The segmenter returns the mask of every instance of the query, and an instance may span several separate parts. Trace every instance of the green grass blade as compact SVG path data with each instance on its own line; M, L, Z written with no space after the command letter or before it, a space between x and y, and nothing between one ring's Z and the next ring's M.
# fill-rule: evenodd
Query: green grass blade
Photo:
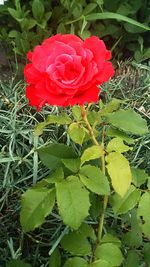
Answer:
M116 13L110 12L105 12L101 13L93 13L89 15L88 15L85 17L87 21L101 20L108 19L113 19L122 21L127 22L131 24L144 29L148 31L150 31L150 27L149 27L130 18Z

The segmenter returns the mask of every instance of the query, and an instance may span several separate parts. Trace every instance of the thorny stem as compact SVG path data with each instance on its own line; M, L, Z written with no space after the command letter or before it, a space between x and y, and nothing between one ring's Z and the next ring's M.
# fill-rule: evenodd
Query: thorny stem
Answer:
M102 136L102 140L101 145L100 145L95 137L93 130L87 118L87 114L86 110L84 106L80 106L81 108L81 113L82 117L86 124L86 126L88 130L94 144L98 146L101 146L104 150L104 146L105 130L105 126L103 129ZM104 197L103 204L103 208L101 216L99 222L98 229L97 242L100 243L101 241L103 229L105 213L107 206L108 201L108 197L106 194ZM104 175L105 175L105 154L101 156L101 169Z
M87 118L87 114L84 106L80 106L81 108L81 113L82 117L85 122L90 135L94 144L99 146L99 144L96 139L92 128Z

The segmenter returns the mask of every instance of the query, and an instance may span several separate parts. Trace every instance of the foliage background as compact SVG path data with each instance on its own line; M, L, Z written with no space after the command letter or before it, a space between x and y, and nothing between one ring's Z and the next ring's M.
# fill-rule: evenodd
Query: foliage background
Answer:
M146 29L139 27L136 21L148 26L150 22L150 2L147 0L132 0L128 1L124 0L115 0L111 1L107 0L96 0L92 1L84 0L54 0L35 0L29 1L11 0L0 6L0 19L1 23L0 32L0 38L1 42L7 44L7 48L11 55L12 48L18 54L22 56L26 54L31 49L36 45L40 43L43 39L48 37L57 33L74 33L78 35L83 39L92 35L97 35L101 38L103 38L107 45L113 52L113 58L118 59L132 57L138 62L144 61L150 58L150 36ZM119 16L121 15L125 16L126 21L122 21ZM110 11L114 14L114 19L111 19ZM134 24L129 23L130 18L134 20Z

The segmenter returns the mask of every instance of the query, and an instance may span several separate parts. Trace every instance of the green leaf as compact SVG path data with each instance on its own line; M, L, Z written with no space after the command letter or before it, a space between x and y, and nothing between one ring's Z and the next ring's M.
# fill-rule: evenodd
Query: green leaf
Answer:
M148 49L145 49L142 59L142 61L146 60L150 58L150 48L146 48Z
M139 257L137 253L137 251L129 251L127 255L125 266L126 267L132 267L130 266L135 267L139 267L140 266Z
M113 19L121 21L127 22L134 25L144 29L148 31L150 31L150 27L147 26L141 23L137 22L137 21L122 15L116 13L110 12L104 12L102 13L94 13L86 16L86 20L90 21L99 20Z
M34 131L35 136L39 136L43 134L43 132L44 128L48 125L47 124L45 120L44 122L38 123L35 128Z
M11 30L8 35L9 38L17 38L18 36L18 32L15 30Z
M88 111L87 117L90 124L91 125L101 124L103 122L99 113L93 110L92 111Z
M128 221L126 222L125 220L125 224L128 225L129 225L129 230L128 232L124 234L123 238L123 242L124 242L126 246L131 247L141 247L143 242L142 237L142 232L139 223L139 219L137 217L137 209L133 208L130 212L126 214L126 217L128 217Z
M141 169L131 168L132 178L132 180L135 186L139 187L146 182L149 178L148 174L144 171L146 170Z
M60 168L62 167L58 168L53 172L51 173L45 178L36 183L36 185L34 185L34 188L38 189L42 188L43 189L44 187L49 188L51 188L51 185L56 183L57 182L62 182L64 178L64 173L62 168Z
M23 53L27 53L28 49L29 51L30 46L29 45L29 41L27 39L23 38L21 38L20 41L20 46L22 47L20 47L23 52Z
M145 29L138 27L134 25L128 24L130 23L125 23L124 26L125 30L130 33L140 33L145 32Z
M77 232L71 232L65 236L64 237L61 242L61 245L63 249L69 252L74 255L81 256L85 256L90 254L91 252L91 248L90 244L88 240L85 236L84 234Z
M107 178L102 172L99 168L91 165L84 165L80 170L79 175L82 182L89 190L99 195L107 195L110 193L110 189L108 180Z
M57 33L65 34L66 32L66 28L64 24L62 23L60 23L57 28Z
M142 246L142 237L141 233L134 230L134 227L131 231L126 233L123 238L123 242L128 246L135 248L135 247L139 248L138 247Z
M31 267L31 265L27 263L24 262L24 261L16 259L13 259L7 263L6 267Z
M119 29L119 25L108 24L106 25L105 26L105 30L104 31L100 33L100 38L104 38L106 36L111 35L112 36L118 33ZM102 27L104 27L103 25Z
M71 122L71 120L69 116L65 113L63 114L58 116L54 115L49 115L45 121L38 124L37 125L35 128L34 134L38 136L42 134L45 127L51 124L55 124L55 123L59 125L70 124Z
M97 258L108 262L110 267L120 266L121 262L122 264L123 258L122 254L119 248L115 244L111 243L107 243L105 244L99 245L96 250L95 255Z
M121 246L121 241L120 241L118 237L117 239L117 237L112 235L108 233L106 234L102 237L101 244L106 243L112 243L119 247Z
M104 260L100 260L102 259L98 260L97 260L93 262L88 266L90 267L110 267L110 263Z
M96 1L100 8L102 7L100 6L104 4L104 0L96 0Z
M142 8L143 2L140 0L135 0L137 1L131 0L129 3L125 2L124 3L120 3L119 10L121 6L122 12L124 12L124 7L125 9L126 12L128 9L129 14L133 14L137 13L137 12L140 8L141 6ZM119 13L118 11L117 13Z
M97 4L95 3L90 3L88 4L87 4L83 12L84 15L86 15L92 12L97 6Z
M73 7L72 11L73 16L75 19L80 17L82 14L82 4L78 2L75 6L74 4L74 9Z
M8 8L8 11L13 18L19 22L23 21L24 18L20 18L20 13L16 10L12 8Z
M43 164L47 167L51 169L55 169L58 167L62 166L62 164L61 159L65 159L76 158L76 155L71 147L68 146L63 144L50 144L50 145L43 147L37 150L39 154L41 160Z
M49 115L46 120L47 125L48 124L52 124L54 123L62 125L66 124L70 124L71 122L71 120L69 116L65 113L62 114L58 116L56 115Z
M40 0L34 0L32 4L32 10L33 16L38 22L42 22L41 21L44 15L44 10L45 12L44 6Z
M80 125L77 123L75 122L71 124L70 125L68 129L68 133L71 139L76 143L80 145L82 145L85 135L85 133L84 128Z
M60 267L61 265L61 256L59 251L58 248L56 248L50 257L49 262L49 267Z
M146 243L148 244L144 244L144 260L149 267L150 263L150 243Z
M88 267L88 265L86 261L82 258L78 257L74 257L70 258L66 261L64 266L62 267Z
M64 178L64 173L62 168L60 168L62 167L58 168L52 173L42 180L43 182L43 180L47 182L48 184L52 184L58 182L62 182Z
M100 111L100 115L104 115L103 116L107 114L108 113L112 113L112 112L117 110L118 109L119 109L121 103L123 103L123 100L118 99L114 98L112 98L110 102L108 104L104 105L102 109Z
M13 30L9 32L8 37L11 38L17 38L18 36L18 32L14 30Z
M133 147L130 147L124 144L123 140L121 138L117 137L115 138L114 138L110 141L109 142L107 146L106 150L108 153L113 151L121 153L126 152L133 149L131 148Z
M74 105L76 106L73 106L72 111L73 116L76 121L78 121L82 120L81 109L78 105Z
M141 51L137 50L135 50L134 55L135 60L140 63L142 60L143 55Z
M109 127L106 132L108 136L113 137L118 137L122 139L124 141L129 144L134 144L134 142L133 138L130 137L125 133L117 129L116 129Z
M78 229L81 224L83 221L88 215L88 213L90 205L89 198L89 194L87 190L83 187L83 185L76 176L70 176L63 182L56 184L57 202L59 210L59 212L65 224L69 226L74 229Z
M47 23L45 19L44 20L43 18L41 23L37 22L37 25L43 30L45 30L46 26Z
M55 191L54 189L40 188L31 188L26 191L22 196L21 207L20 219L21 225L25 233L26 232L31 231L43 224L45 220L45 217L49 215L51 212L53 208L55 201Z
M135 207L139 200L141 195L140 191L136 189L132 184L129 189L123 197L122 199L118 194L114 194L112 197L111 201L112 207L114 211L117 215L119 214L123 214L127 212L133 208Z
M132 177L130 168L128 160L121 154L117 152L111 152L106 158L107 164L108 162L107 166L106 166L111 179L112 185L115 191L122 197L123 197L129 188L132 180Z
M103 151L102 147L95 145L92 146L86 149L83 153L81 157L81 165L82 165L87 161L93 160L101 157L104 155L104 149Z
M96 237L94 230L91 225L90 225L83 223L78 230L78 232L82 234L86 237L90 238L91 240L96 241L97 238Z
M78 31L78 35L84 40L87 38L89 38L91 36L91 32L88 30L84 30L82 34L80 33L82 32Z
M33 28L36 24L36 20L35 20L31 18L32 19L27 18L29 19L25 18L21 23L21 25L24 31L27 31Z
M139 219L141 228L143 232L146 236L150 238L150 192L147 192L143 194L139 202L138 210L137 215Z
M146 122L142 117L131 109L127 109L129 110L120 110L115 112L111 114L107 114L108 123L112 124L114 126L126 132L129 132L133 134L139 135L143 135L149 132L148 131L148 130Z
M79 168L80 168L80 164L81 164L80 158L75 158L77 159L63 159L61 160L65 166L67 168L73 172L75 173L78 172Z
M50 11L46 13L45 14L45 20L47 21L51 18L52 14L52 12Z
M129 4L125 2L126 3L122 3L120 4L118 10L117 8L117 13L123 15L127 16L131 14L134 14L135 12L136 11L132 9L134 8ZM130 26L132 26L131 24Z

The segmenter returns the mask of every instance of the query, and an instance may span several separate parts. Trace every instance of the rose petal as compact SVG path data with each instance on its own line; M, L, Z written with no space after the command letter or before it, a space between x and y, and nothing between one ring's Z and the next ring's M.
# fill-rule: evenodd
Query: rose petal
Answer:
M100 89L96 86L98 85L93 85L93 86L88 89L90 90L84 91L84 92L80 94L77 91L77 94L72 98L68 99L68 104L72 106L77 104L82 105L86 103L96 103L98 101L99 97Z
M54 43L51 48L51 46L47 46L43 47L44 50L47 55L47 58L45 62L46 68L51 64L52 64L58 59L56 58L60 56L61 55L76 55L76 54L75 50L71 47L63 43L59 42L55 42L55 46Z
M46 55L45 51L42 46L36 46L33 52L32 58L32 62L34 67L41 72L44 72L46 70L46 66L45 62L47 61L47 53Z
M37 95L37 91L35 87L31 85L29 86L27 86L26 89L26 96L29 100L30 105L33 106L34 106L39 110L44 106L46 102L45 99L41 98L41 96Z
M99 69L102 69L103 68L104 60L105 62L106 48L104 42L97 37L96 36L92 36L92 37L85 39L84 46L84 47L90 49L88 50L92 51L94 58L94 62L95 60L97 64Z
M97 78L99 82L99 84L101 84L107 81L112 77L114 76L114 69L111 62L105 62L104 65L104 67L102 71L98 74Z
M105 55L105 59L108 60L110 60L112 58L111 51L109 51L107 50Z
M65 35L58 34L54 35L56 36L51 36L51 37L43 41L42 46L43 44L46 45L44 44L48 45L55 42L56 41L62 42L67 44L71 44L69 43L74 42L83 43L83 42L78 36L71 34L63 34Z
M41 77L40 75L42 74L31 64L33 63L30 63L26 65L24 69L24 75L26 79L27 83L36 83Z
M29 51L27 54L27 59L30 61L32 61L32 58L33 52Z

